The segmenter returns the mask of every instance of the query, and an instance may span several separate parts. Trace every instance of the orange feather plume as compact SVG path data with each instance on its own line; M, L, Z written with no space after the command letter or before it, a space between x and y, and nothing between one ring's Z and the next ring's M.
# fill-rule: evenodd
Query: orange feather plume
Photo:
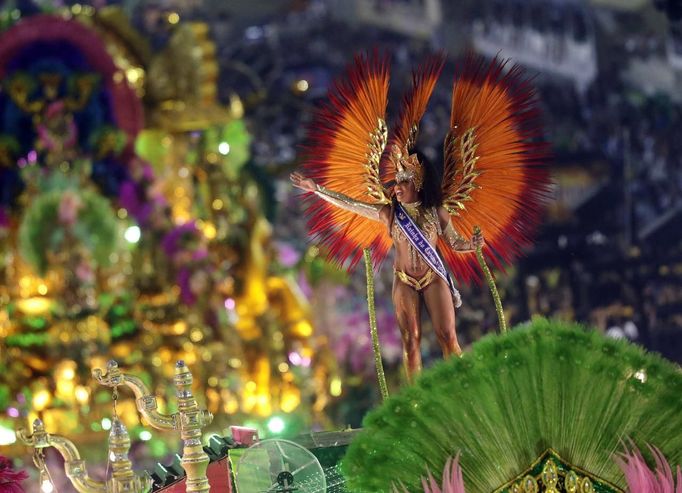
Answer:
M548 199L550 182L546 164L548 157L548 145L543 141L538 108L533 89L518 66L507 67L506 62L495 59L488 63L479 58L469 57L454 84L452 100L451 129L446 138L443 186L444 204L450 213L454 228L465 237L471 237L475 226L480 226L486 239L485 255L497 268L502 268L520 255L523 248L529 245L531 236L539 221L543 204ZM462 255L451 250L442 240L439 246L456 279L463 281L481 278L474 255Z
M322 186L366 203L377 203L386 202L369 193L369 178L373 175L378 193L382 193L379 166L381 155L386 144L386 112L389 82L388 59L375 53L371 56L358 56L349 68L345 79L336 82L329 95L329 102L316 113L309 131L309 141L307 145L307 156L303 165L304 173ZM391 246L391 240L384 225L333 206L310 193L306 201L306 214L309 219L310 234L320 244L325 247L331 260L338 264L352 269L360 259L364 248L371 248L374 263L379 264L385 258Z

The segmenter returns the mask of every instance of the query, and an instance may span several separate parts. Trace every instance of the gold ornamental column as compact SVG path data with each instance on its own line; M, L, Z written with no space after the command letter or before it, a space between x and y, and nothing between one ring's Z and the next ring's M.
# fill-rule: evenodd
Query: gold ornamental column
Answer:
M156 397L152 395L142 381L138 378L121 372L116 361L111 360L107 365L106 375L101 369L93 369L93 377L102 385L114 388L124 385L130 388L135 395L138 410L154 428L161 430L172 430L179 431L184 444L181 464L186 473L186 491L190 493L199 492L203 493L209 492L210 488L206 473L209 461L208 455L204 452L201 440L202 434L201 429L212 422L213 417L210 412L200 409L191 390L193 378L191 373L183 361L178 361L175 368L174 383L176 387L176 395L178 402L178 412L171 415L165 415L157 411Z

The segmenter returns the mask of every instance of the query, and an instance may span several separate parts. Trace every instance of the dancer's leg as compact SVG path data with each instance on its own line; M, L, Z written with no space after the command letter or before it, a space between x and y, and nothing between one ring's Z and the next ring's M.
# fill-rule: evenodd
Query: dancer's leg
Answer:
M442 350L444 358L446 358L453 354L459 355L462 351L457 340L455 325L455 311L451 293L446 282L440 278L437 278L428 286L422 291L427 309L438 340Z
M393 287L393 301L396 313L398 324L400 328L403 346L403 360L409 382L412 381L413 376L421 370L421 363L420 343L421 335L420 304L420 297L418 292L413 288L405 284L396 278Z

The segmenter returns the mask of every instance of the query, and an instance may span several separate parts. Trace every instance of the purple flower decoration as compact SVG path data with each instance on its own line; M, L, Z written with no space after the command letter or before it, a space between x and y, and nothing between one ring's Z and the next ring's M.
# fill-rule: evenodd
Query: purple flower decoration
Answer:
M350 372L356 374L373 375L375 370L368 314L365 308L358 307L350 312L343 314L339 322L339 327L343 328L341 334L331 334L334 350L338 360L347 364ZM402 347L398 329L393 311L380 306L377 309L377 326L383 359L390 364L397 362L402 354Z
M186 305L190 306L194 304L197 299L191 289L190 280L191 280L192 272L189 267L182 267L178 272L176 279L176 283L180 289L180 298L182 302Z
M141 225L146 225L147 222L153 210L153 205L144 199L144 195L138 184L131 181L124 181L119 188L119 202L122 207L126 209L131 216Z
M285 267L290 268L295 266L299 261L302 255L297 250L288 243L282 242L277 242L276 244L278 252L278 257L281 264Z
M171 230L162 240L162 247L168 256L172 257L182 249L186 239L198 236L199 231L194 221L189 221Z

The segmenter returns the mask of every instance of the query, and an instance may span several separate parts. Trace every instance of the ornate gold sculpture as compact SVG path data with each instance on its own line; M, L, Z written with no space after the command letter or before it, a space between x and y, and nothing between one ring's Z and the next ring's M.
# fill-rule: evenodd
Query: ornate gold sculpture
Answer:
M508 483L495 491L494 493L593 493L597 491L618 493L622 491L615 486L593 476L579 468L568 463L554 450L548 449L525 471Z
M157 410L157 400L138 377L125 374L120 371L116 361L108 361L106 374L100 369L93 369L93 377L101 384L115 389L122 384L128 387L135 393L137 409L154 428L162 430L178 430L184 443L183 454L181 463L187 475L186 492L209 492L209 486L206 474L209 461L208 455L203 451L201 440L201 429L210 424L213 418L212 414L205 410L200 410L191 390L193 378L189 370L183 361L178 361L175 368L174 382L178 401L178 412L171 415L164 415Z
M131 462L128 458L128 452L130 448L130 438L126 428L115 415L109 437L109 452L108 456L112 466L112 477L103 482L94 480L88 475L85 463L74 443L64 437L47 433L41 420L36 419L33 424L33 433L29 435L25 430L20 430L17 434L23 443L35 449L35 462L41 469L41 478L46 471L42 457L42 449L49 447L54 447L58 450L65 460L64 468L67 476L77 491L81 493L143 493L149 491L151 486L151 478L145 473L137 474L133 471Z

